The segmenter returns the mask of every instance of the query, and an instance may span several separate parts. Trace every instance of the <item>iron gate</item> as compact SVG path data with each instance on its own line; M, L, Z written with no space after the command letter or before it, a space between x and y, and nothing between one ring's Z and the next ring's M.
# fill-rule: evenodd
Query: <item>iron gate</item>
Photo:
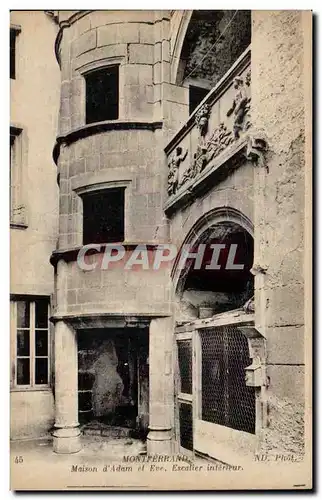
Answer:
M202 420L249 433L255 434L255 388L246 386L245 377L245 368L251 364L247 338L234 326L215 327L199 331L201 342L201 395L201 414Z

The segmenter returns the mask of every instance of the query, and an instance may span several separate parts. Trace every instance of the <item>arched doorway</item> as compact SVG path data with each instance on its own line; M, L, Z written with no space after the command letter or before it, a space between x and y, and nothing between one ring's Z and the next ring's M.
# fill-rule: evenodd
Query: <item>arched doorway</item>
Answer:
M254 278L250 271L252 267L254 248L251 223L247 218L235 210L226 207L222 209L217 209L204 215L191 230L181 248L189 248L189 254L197 254L201 257L199 262L193 258L187 258L184 264L177 259L173 272L176 300L176 321L187 321L205 317L244 307L254 297Z
M225 207L215 209L202 217L189 232L183 245L189 247L189 257L181 269L178 257L173 270L173 277L176 293L176 332L178 387L177 407L178 437L181 448L221 459L230 445L237 449L246 443L249 451L255 449L261 423L261 383L253 378L247 379L247 374L258 369L264 357L263 342L259 343L258 360L254 352L249 336L257 336L254 326L254 310L251 306L254 293L254 279L250 271L253 264L253 248L252 225L248 218L234 209ZM199 265L195 266L196 257L201 254ZM233 443L226 443L230 436ZM244 333L249 328L249 335Z

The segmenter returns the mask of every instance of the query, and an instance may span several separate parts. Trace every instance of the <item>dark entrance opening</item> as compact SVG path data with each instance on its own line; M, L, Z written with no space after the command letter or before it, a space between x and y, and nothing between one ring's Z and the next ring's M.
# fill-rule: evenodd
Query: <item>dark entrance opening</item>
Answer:
M128 329L91 329L78 331L78 391L79 417L80 423L84 424L95 421L110 426L116 426L136 430L141 435L148 431L148 375L149 371L148 362L148 329Z

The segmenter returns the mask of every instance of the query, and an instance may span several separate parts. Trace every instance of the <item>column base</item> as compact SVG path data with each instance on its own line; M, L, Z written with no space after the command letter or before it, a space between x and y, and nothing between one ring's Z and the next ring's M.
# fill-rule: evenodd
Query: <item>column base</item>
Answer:
M79 427L73 427L71 428L56 428L53 432L53 452L60 454L70 454L79 452L82 448L81 444L80 433Z
M147 437L147 453L153 455L157 454L162 455L172 455L173 451L172 442L172 428L149 428L149 433Z

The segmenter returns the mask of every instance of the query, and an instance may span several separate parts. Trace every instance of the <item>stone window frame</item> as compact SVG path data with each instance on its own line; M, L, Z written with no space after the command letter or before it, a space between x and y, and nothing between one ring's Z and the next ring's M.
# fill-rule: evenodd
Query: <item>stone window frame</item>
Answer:
M26 130L17 125L11 125L10 128L10 226L13 228L23 229L27 227L27 211L25 202L24 171L23 165L25 164L25 160L27 153L26 134Z
M51 390L52 376L52 366L53 354L52 335L50 322L51 310L51 297L48 295L12 295L10 302L10 311L11 351L11 366L10 387L11 391L19 392L28 391L38 391ZM30 363L30 383L25 385L17 384L17 354L17 330L22 329L30 330L30 351L29 355ZM36 357L35 350L35 330L47 330L48 334L48 349L47 356L40 356L48 359L48 380L46 384L35 384L35 361ZM35 319L36 300L40 298L48 300L48 325L47 329L43 328L36 328ZM30 311L30 324L29 328L17 328L17 301L25 301L29 303Z
M124 120L125 117L124 112L124 64L126 63L125 56L114 56L106 59L100 59L89 62L75 68L75 73L81 76L82 83L81 86L81 120L84 126L91 124L86 124L86 80L85 76L91 72L102 69L107 68L111 66L119 66L118 82L119 80L118 107L118 118L114 120L102 120L107 121L116 122ZM96 123L102 123L101 121ZM95 57L95 54L92 55Z
M82 196L88 193L101 191L105 191L109 189L124 188L124 238L123 242L117 242L122 243L131 240L131 227L130 219L132 200L132 179L124 180L105 180L100 182L96 175L92 182L85 185L81 181L72 187L72 189L76 194L78 198L78 207L77 214L73 214L76 218L77 238L77 245L83 245L83 201Z

